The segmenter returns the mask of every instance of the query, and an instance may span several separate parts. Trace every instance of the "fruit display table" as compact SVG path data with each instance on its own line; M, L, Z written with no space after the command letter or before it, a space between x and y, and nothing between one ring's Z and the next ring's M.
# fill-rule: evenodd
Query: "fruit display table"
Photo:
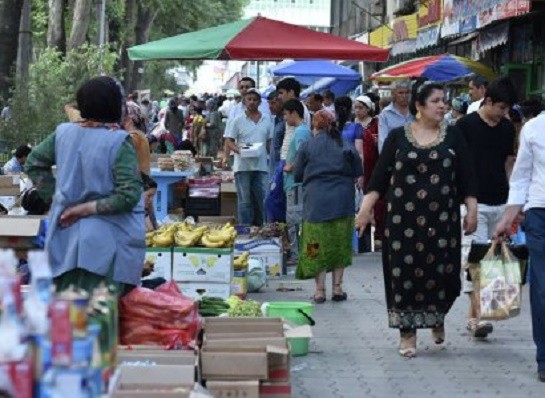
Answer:
M157 192L155 196L155 213L156 219L160 222L168 215L168 203L172 195L170 188L171 185L194 175L196 171L192 170L182 172L168 171L162 171L152 168L151 173L151 177L157 182Z

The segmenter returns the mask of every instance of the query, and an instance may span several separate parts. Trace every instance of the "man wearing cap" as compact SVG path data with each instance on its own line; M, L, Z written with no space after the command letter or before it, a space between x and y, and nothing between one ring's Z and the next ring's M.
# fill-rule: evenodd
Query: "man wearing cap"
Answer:
M270 116L261 114L259 107L261 100L261 95L255 88L248 88L245 93L244 100L246 107L245 112L233 119L230 128L225 133L225 137L227 153L234 152L235 156L233 167L237 192L238 206L237 223L245 225L262 225L264 221L264 201L268 186L268 175L267 152L273 137L273 126ZM249 144L257 144L257 154L243 157L240 152Z
M392 103L385 108L379 115L378 140L378 149L380 153L384 143L391 130L405 125L413 121L415 119L409 110L410 88L410 82L406 81L399 81L394 83L392 93Z

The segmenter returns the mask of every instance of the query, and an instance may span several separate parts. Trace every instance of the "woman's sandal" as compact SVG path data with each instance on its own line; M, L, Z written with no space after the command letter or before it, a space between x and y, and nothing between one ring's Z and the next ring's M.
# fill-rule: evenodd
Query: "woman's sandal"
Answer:
M317 289L315 294L313 295L312 300L317 304L321 304L325 302L326 300L325 293L325 289Z
M439 327L433 328L432 329L432 335L433 339L436 344L440 344L444 343L445 339L445 331L444 326Z
M332 301L337 302L346 301L347 299L347 293L345 292L341 292L343 293L333 293L331 299ZM334 286L334 290L335 289L341 290L341 284L335 284Z
M417 339L416 332L400 332L400 343L398 352L402 356L408 358L412 358L416 356L416 349Z

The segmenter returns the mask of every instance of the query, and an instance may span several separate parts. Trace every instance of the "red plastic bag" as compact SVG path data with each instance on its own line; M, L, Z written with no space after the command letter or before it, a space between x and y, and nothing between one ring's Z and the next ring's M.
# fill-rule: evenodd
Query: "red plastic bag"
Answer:
M154 290L138 287L120 299L120 345L159 345L171 348L182 348L193 347L200 328L197 303L188 297L183 296L175 282L170 281L160 286Z

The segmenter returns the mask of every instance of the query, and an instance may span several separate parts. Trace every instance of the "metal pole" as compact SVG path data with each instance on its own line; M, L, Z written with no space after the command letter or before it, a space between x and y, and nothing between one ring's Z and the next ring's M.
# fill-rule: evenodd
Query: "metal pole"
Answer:
M106 8L106 0L101 0L100 17L99 43L100 51L100 63L99 70L100 74L103 74L104 51L105 39L105 30Z

